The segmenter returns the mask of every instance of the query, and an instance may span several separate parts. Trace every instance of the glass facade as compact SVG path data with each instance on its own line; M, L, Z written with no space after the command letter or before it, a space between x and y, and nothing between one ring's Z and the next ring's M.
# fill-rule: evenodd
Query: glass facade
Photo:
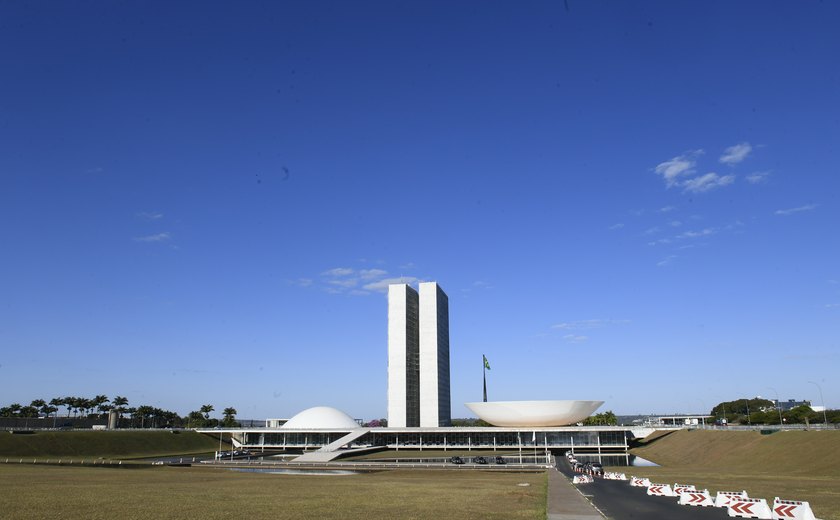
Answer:
M505 448L526 448L543 447L559 449L579 448L596 451L604 449L626 451L628 438L633 437L629 431L620 428L605 430L507 430L484 428L475 429L459 428L398 431L383 429L374 429L350 443L350 447L382 446L403 449L420 449L477 448L482 449ZM336 441L347 435L350 431L288 431L258 431L235 432L235 438L250 448L269 447L283 447L298 448L321 447Z

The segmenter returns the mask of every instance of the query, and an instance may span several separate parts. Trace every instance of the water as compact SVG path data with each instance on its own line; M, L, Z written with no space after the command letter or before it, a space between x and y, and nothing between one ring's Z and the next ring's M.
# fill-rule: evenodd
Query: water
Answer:
M603 466L624 467L654 467L659 465L644 458L629 454L625 455L609 455L587 454L575 454L575 458L581 462L600 462Z

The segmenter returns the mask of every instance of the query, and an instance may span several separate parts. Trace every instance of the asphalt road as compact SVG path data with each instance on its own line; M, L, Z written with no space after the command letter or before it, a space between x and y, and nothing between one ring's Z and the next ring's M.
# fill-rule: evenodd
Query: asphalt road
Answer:
M667 520L698 519L719 520L728 519L726 508L683 506L679 505L677 497L669 497L647 496L645 487L636 487L630 486L628 481L618 481L596 478L592 484L581 484L576 486L608 519L615 520ZM557 457L557 469L570 478L574 473L564 457Z

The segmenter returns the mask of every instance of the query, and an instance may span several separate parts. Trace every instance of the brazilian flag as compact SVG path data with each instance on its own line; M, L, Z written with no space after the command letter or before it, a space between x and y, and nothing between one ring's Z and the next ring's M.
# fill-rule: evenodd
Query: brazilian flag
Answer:
M490 370L490 366L486 356L483 355L483 359L484 367L485 369Z

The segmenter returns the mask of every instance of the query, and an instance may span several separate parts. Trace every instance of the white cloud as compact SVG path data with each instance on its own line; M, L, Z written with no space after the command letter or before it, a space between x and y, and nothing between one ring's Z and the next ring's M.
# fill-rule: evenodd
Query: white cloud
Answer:
M300 278L298 279L291 282L291 283L298 286L303 287L308 287L312 285L313 284L313 280L308 278Z
M682 222L677 220L673 220L675 221L672 221L668 224L672 227L680 227L682 224Z
M359 275L362 280L370 280L378 278L387 275L387 271L381 269L377 269L373 268L375 269L360 270Z
M617 230L623 228L625 225L622 223L618 223L613 225L608 228L610 230Z
M746 176L746 180L751 184L760 184L765 182L770 174L770 172L755 172Z
M668 238L663 238L655 241L651 241L647 243L649 246L653 246L663 244L668 244L672 243L672 240Z
M677 184L680 177L692 174L696 165L696 157L702 154L703 150L695 150L682 155L678 156L661 163L655 167L654 171L658 174L662 175L667 187Z
M654 226L644 231L643 234L646 235L656 234L656 233L660 232L660 228L658 226Z
M350 278L348 279L338 279L328 280L327 283L334 286L345 288L350 288L354 287L358 285L358 280L354 278Z
M171 236L169 232L163 232L157 234L140 237L135 237L134 240L138 242L160 242L170 240Z
M676 209L674 206L669 206L671 205L660 208L658 211L662 213L667 213L672 211Z
M631 320L622 319L618 320L610 319L589 319L585 320L580 320L556 324L551 327L552 329L569 330L588 330L601 328L612 325L628 324Z
M840 303L833 303L829 304L827 304L826 303L825 308L840 308Z
M164 215L158 212L140 212L136 214L137 218L148 220L157 220L162 219Z
M673 262L677 257L677 255L670 255L656 264L659 267L664 267L672 264Z
M789 215L801 212L815 210L818 206L818 204L808 204L803 206L793 208L777 210L775 212L776 215L788 216Z
M337 268L330 269L322 273L323 276L330 276L337 277L348 276L354 274L354 270L350 268L337 267Z
M386 292L388 288L388 285L395 284L411 284L416 282L419 280L414 277L397 277L393 278L388 278L369 283L363 286L362 288L368 291Z
M712 235L717 231L713 228L706 228L700 231L687 231L677 236L678 239L695 238Z
M685 192L701 193L709 191L717 187L729 185L733 183L735 179L735 175L730 175L720 176L713 172L690 179L682 183Z
M732 165L742 162L749 154L752 150L752 147L747 141L727 148L719 159L721 163Z
M581 343L587 341L589 336L572 334L563 335L563 339L568 342L575 343Z

